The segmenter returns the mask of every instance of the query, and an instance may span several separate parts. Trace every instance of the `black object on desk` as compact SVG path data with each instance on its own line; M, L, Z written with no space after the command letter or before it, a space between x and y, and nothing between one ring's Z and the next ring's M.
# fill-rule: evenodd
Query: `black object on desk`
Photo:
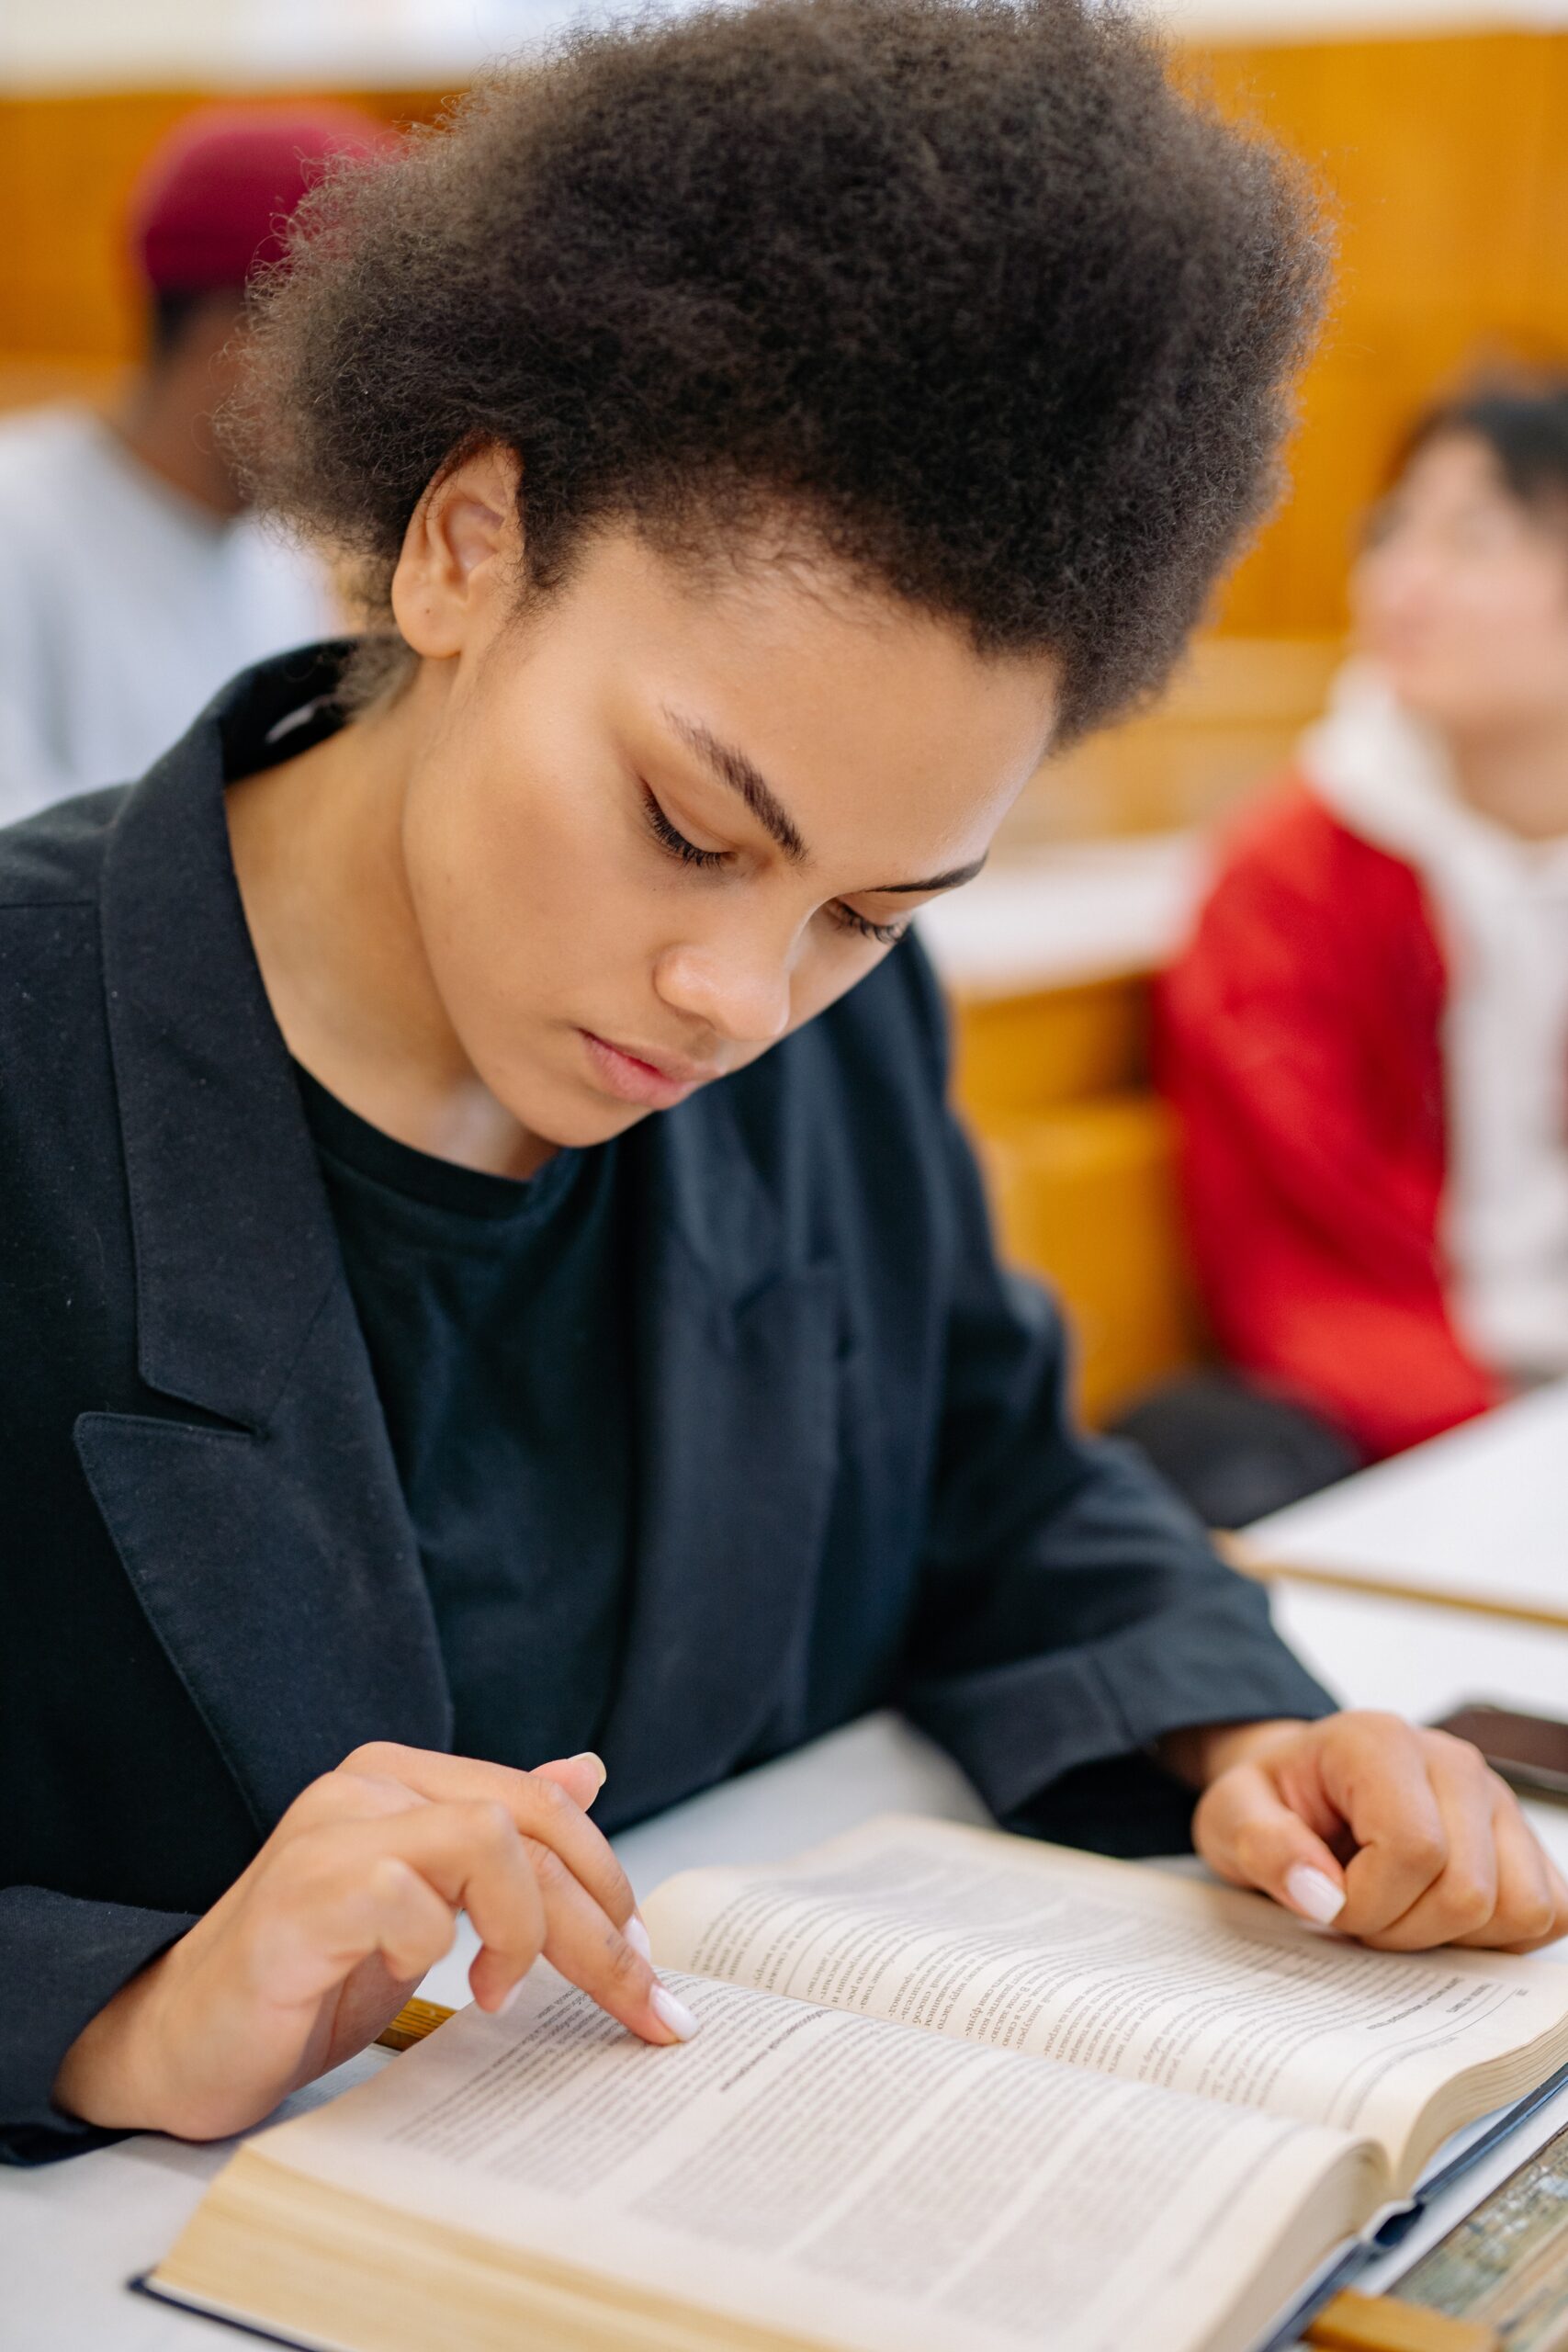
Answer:
M1499 1775L1526 1793L1568 1802L1568 1722L1504 1707L1490 1702L1473 1701L1463 1703L1431 1726L1472 1743Z

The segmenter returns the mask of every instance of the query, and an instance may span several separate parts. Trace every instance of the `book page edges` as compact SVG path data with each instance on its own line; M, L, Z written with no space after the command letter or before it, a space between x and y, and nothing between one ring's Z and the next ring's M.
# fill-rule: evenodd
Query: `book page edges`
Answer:
M272 2335L311 2352L428 2352L432 2343L450 2340L460 2319L465 2352L515 2352L522 2330L547 2327L551 2352L835 2352L833 2333L805 2335L762 2327L737 2316L634 2290L603 2274L588 2272L409 2213L296 2173L248 2146L231 2159L145 2287L159 2298ZM1292 2209L1203 2337L1205 2352L1244 2352L1332 2253L1373 2225L1388 2184L1372 2143L1347 2141L1342 2162L1323 2173L1303 2203ZM1162 2341L1172 2347L1190 2343L1192 2331L1173 2316Z
M423 2352L449 2336L460 2313L466 2352L515 2352L521 2325L549 2323L552 2352L813 2352L833 2339L771 2330L625 2286L622 2282L385 2204L300 2173L251 2147L243 2147L220 2174L170 2252L147 2280L150 2290L197 2308L267 2326L317 2352Z

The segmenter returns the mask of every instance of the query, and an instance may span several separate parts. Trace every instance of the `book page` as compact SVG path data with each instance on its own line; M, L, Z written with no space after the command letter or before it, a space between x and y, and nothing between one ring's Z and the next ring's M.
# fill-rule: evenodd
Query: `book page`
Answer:
M643 1905L660 1963L1190 2094L1328 2124L1380 2140L1397 2177L1415 2121L1441 2086L1464 2068L1521 2050L1568 2018L1568 1970L1502 1955L1448 1951L1407 1956L1371 1951L1296 1921L1262 1897L987 1831L887 1815L791 1863L759 1871L719 1869L684 1873Z
M1143 2341L1169 2351L1245 2345L1285 2290L1263 2272L1286 2262L1292 2283L1375 2204L1383 2186L1378 2152L1339 2135L702 1980L673 1980L703 2024L693 2043L660 2051L639 2043L542 1965L505 2020L466 2010L359 2090L248 2143L248 2154L582 2271L852 2352L1010 2352L1039 2344L1045 2313L1054 2352L1118 2352Z

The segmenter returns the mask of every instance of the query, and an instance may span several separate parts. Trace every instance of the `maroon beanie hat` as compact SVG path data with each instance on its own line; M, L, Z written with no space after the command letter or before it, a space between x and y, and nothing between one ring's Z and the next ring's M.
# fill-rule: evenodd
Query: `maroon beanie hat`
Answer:
M197 292L241 287L257 265L276 260L284 250L279 231L332 154L367 155L389 143L390 135L376 119L347 105L325 105L304 109L278 107L212 107L189 117L155 152L138 181L130 208L130 250L144 279L157 291Z

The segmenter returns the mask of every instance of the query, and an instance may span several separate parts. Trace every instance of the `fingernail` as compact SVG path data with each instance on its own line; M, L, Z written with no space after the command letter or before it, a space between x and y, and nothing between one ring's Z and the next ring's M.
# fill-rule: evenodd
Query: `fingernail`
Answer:
M691 2010L664 1986L660 1984L654 1987L650 1996L650 2006L662 2023L682 2042L690 2041L699 2031L699 2021Z
M651 1962L652 1951L649 1935L639 1914L634 1911L622 1931L626 1939L644 1959Z
M1309 1865L1298 1864L1288 1871L1285 1882L1286 1893L1292 1905L1306 1917L1317 1924L1328 1925L1337 1917L1344 1906L1347 1894L1323 1872Z
M592 1751L581 1751L571 1758L572 1763L592 1768L596 1776L596 1791L602 1789L607 1777L606 1768L598 1755Z
M526 1979L521 1977L508 1992L491 2014L503 2018L514 2009L523 1992Z

